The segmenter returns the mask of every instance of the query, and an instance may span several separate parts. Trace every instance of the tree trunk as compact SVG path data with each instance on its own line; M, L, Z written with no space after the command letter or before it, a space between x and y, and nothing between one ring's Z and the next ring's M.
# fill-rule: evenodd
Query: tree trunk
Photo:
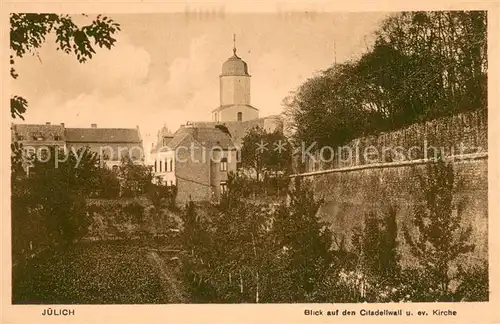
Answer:
M240 282L240 293L243 294L243 280L241 270L239 270Z
M258 264L257 264L256 265L257 270L256 271L256 285L255 302L258 303L259 303L259 275ZM254 234L252 233L251 232L253 248L254 252L255 262L257 263L257 255L256 247L255 242Z

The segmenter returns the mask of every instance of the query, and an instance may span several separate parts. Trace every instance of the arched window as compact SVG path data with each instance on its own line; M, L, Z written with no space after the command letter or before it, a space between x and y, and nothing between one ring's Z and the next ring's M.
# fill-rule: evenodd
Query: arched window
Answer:
M242 112L238 112L237 115L237 119L238 121L242 121Z

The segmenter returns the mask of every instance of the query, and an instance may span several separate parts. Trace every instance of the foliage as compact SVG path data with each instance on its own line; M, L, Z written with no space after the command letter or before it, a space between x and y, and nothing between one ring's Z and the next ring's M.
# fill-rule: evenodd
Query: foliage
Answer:
M76 244L63 253L45 253L34 259L23 269L16 269L13 278L13 304L138 304L169 303L170 296L165 293L160 274L142 249L134 245L119 243L98 243L94 242L89 244Z
M265 174L272 173L276 176L279 173L289 173L291 166L291 147L287 139L280 130L276 130L272 133L268 133L259 127L254 127L248 132L242 140L241 159L241 164L242 168L252 170L255 174L258 181L262 179Z
M103 166L100 171L99 176L97 180L99 182L98 187L95 193L95 197L106 198L115 198L119 197L120 193L120 182L118 178L116 173L107 166Z
M237 182L228 182L228 191L224 194L220 204L211 208L207 218L200 217L194 204L190 202L185 211L183 243L188 253L183 262L186 279L196 300L206 302L244 302L261 303L306 301L314 290L317 282L321 282L325 272L329 268L331 259L330 246L330 234L315 216L319 205L310 192L305 189L294 191L293 202L289 207L283 206L273 210L264 205L242 202L240 198L241 193Z
M237 173L228 173L228 184L233 184L233 191L238 191L239 197L244 198L250 198L254 199L259 198L285 197L288 191L289 181L288 175L279 173L277 175L271 174L266 174L262 179L258 180L256 178L249 176L242 172Z
M147 195L149 199L153 202L153 205L158 212L165 205L171 210L177 210L176 205L177 186L168 186L162 182L161 177L157 177L154 183L149 183L147 189Z
M457 277L460 278L460 283L453 295L456 301L489 301L489 274L487 265L482 265L480 266L475 266L469 269L459 266L458 274Z
M308 80L284 101L287 115L291 121L290 129L294 146L317 144L317 148L325 146L340 146L354 138L384 131L395 130L410 124L460 112L487 108L487 24L485 11L435 11L431 12L405 12L392 15L385 20L376 32L374 46L358 60L334 65Z
M299 147L303 144L306 148L313 144L317 147L341 145L362 134L369 133L377 128L377 123L380 123L381 117L377 111L366 109L362 101L367 100L359 80L353 76L355 69L354 62L335 65L318 75L306 81L285 104L287 114L291 120L290 126L293 131L292 139L294 146Z
M425 270L427 277L431 282L434 293L431 299L438 300L448 298L450 291L450 280L455 279L449 272L450 266L462 255L474 251L474 245L470 243L472 227L463 228L460 218L460 210L455 214L452 201L453 197L455 177L452 164L440 160L427 166L426 173L420 180L423 190L425 202L425 207L415 209L413 224L418 231L418 235L413 235L407 227L404 232L406 240L411 249L412 254L416 257L420 264Z
M400 273L397 238L396 210L392 205L388 209L388 214L384 219L380 219L374 212L369 213L365 218L365 225L363 229L355 232L353 242L358 255L358 265L362 270L362 272L374 278L381 284L394 284L399 278Z
M96 154L83 148L77 151L71 150L67 153L62 150L53 147L48 150L46 156L28 155L24 152L22 146L13 143L12 148L12 176L11 180L12 192L12 218L13 254L15 258L20 258L24 255L45 246L61 245L65 246L83 236L88 226L88 220L85 199L89 194L95 190L93 181L99 173L99 160ZM26 167L29 171L29 176L25 171Z
M120 31L120 25L107 16L99 15L86 25L78 26L75 22L74 18L68 15L50 14L26 13L12 13L10 16L10 47L11 51L10 60L11 67L10 72L12 78L16 79L18 75L15 70L14 66L15 62L14 57L21 58L27 54L38 55L38 51L45 41L49 34L55 33L57 48L67 54L74 54L79 62L83 63L92 58L96 47L109 49L115 44L116 40L113 36L116 32ZM27 100L19 96L15 95L11 97L11 112L12 118L20 117L22 120L28 104Z
M120 182L121 190L121 197L132 197L147 192L147 188L151 185L153 177L153 172L151 166L147 166L140 164L136 164L130 157L126 156L122 159L122 162L118 168L118 172L117 176Z
M262 275L266 254L264 235L266 231L265 222L268 215L258 206L233 200L234 196L230 194L225 194L220 205L210 210L210 218L209 223L201 217L197 216L193 205L188 205L184 227L185 237L194 244L184 249L192 252L187 260L186 275L190 280L193 295L202 300L208 299L212 302L259 302L262 294Z
M304 182L289 193L290 199L289 205L279 208L275 217L272 234L275 247L272 251L279 260L280 270L278 274L279 278L275 284L276 289L274 298L278 298L278 302L310 302L310 297L317 289L317 285L322 282L332 266L334 260L332 250L332 234L326 224L318 218L318 210L322 203L321 199L316 199L308 183Z

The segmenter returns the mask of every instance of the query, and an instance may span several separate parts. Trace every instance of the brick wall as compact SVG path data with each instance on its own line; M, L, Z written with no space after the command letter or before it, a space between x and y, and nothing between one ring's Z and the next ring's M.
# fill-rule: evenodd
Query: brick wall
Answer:
M325 199L319 211L319 216L331 224L335 240L346 239L348 246L354 228L361 226L367 214L371 212L381 217L387 216L389 207L397 208L398 236L404 263L412 263L412 258L402 236L402 228L406 225L410 226L416 206L424 204L423 192L418 178L425 173L425 162L408 165L394 163L390 165L384 164L387 160L377 160L381 164L367 165L361 160L356 163L339 164L335 162L328 164L317 163L316 169L309 164L308 171L329 170L310 174L304 173L300 177L311 180L316 196ZM400 146L407 148L413 146L423 148L424 141L432 145L444 148L445 156L456 155L460 144L473 149L465 150L461 153L487 152L487 115L482 112L474 112L411 126L402 130L374 137L360 138L348 144L351 148L356 145L362 148L372 145L378 148L385 146ZM473 263L487 260L488 214L488 162L487 154L473 159L453 160L456 187L453 196L453 203L456 214L462 217L463 225L472 227L472 241L476 246L475 251L467 255L463 261L467 263ZM422 154L416 154L412 159L423 159ZM365 165L367 167L350 169L350 167Z
M196 144L193 150L178 150L176 158L175 174L178 192L176 200L180 207L189 200L198 201L209 201L212 196L212 189L210 183L210 156L209 151L204 154L203 152L203 148ZM190 136L189 136L178 146L187 148L191 148Z
M323 153L320 153L320 146L315 146L310 150L313 154L303 154L295 156L295 162L297 166L300 158L305 164L303 171L308 172L336 168L404 160L420 159L434 155L434 149L441 151L444 156L488 151L487 130L487 111L481 110L443 118L421 123L417 123L397 131L355 139L341 147L329 148L323 148ZM334 153L332 158L328 155L329 151ZM306 144L305 149L310 147Z
M316 196L325 200L319 211L320 218L330 223L336 240L345 239L349 246L353 229L361 226L367 214L372 212L381 217L387 216L389 207L397 208L398 237L403 255L403 262L412 262L402 235L402 228L406 225L411 227L411 219L416 206L424 203L423 193L419 181L419 176L423 174L425 167L424 165L367 169L348 172L338 172L306 177L312 181ZM456 211L462 217L463 225L472 226L473 233L471 240L476 246L475 251L466 257L466 261L474 262L487 260L488 197L487 178L487 159L456 162L454 166L456 189L454 196L454 207Z

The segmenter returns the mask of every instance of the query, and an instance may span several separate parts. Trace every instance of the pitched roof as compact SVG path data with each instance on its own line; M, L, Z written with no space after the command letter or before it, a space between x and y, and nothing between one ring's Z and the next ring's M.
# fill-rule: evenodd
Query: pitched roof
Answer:
M66 142L79 142L102 143L139 143L142 141L138 129L132 128L66 128L65 131Z
M152 147L150 152L153 153L157 152L162 149L161 148L169 143L171 139L173 139L174 134L164 125L161 130L160 129L157 133L157 138L156 143L153 143Z
M193 128L187 128L191 136L198 142L203 146L210 149L216 147L220 147L223 149L231 149L235 147L234 143L229 136L219 129L214 127L195 127Z
M222 125L226 127L231 134L231 138L234 144L239 145L244 137L252 128L257 127L264 129L267 123L278 125L280 120L278 115L269 116L260 118L244 121L238 121L216 122L194 122L192 123L194 127L214 127L217 125Z
M214 127L181 127L174 135L173 139L168 143L168 147L161 150L162 151L174 149L178 147L186 138L199 144L200 145L209 149L219 147L226 150L235 148L234 144L230 137L221 130Z
M176 149L184 140L185 138L190 137L190 141L194 141L194 140L190 134L184 133L177 133L176 131L176 133L172 139L168 142L167 146L161 147L159 151L162 152L164 152Z
M21 140L32 140L36 137L42 137L46 141L64 141L64 127L61 125L34 124L33 124L12 124L12 134L16 139Z

